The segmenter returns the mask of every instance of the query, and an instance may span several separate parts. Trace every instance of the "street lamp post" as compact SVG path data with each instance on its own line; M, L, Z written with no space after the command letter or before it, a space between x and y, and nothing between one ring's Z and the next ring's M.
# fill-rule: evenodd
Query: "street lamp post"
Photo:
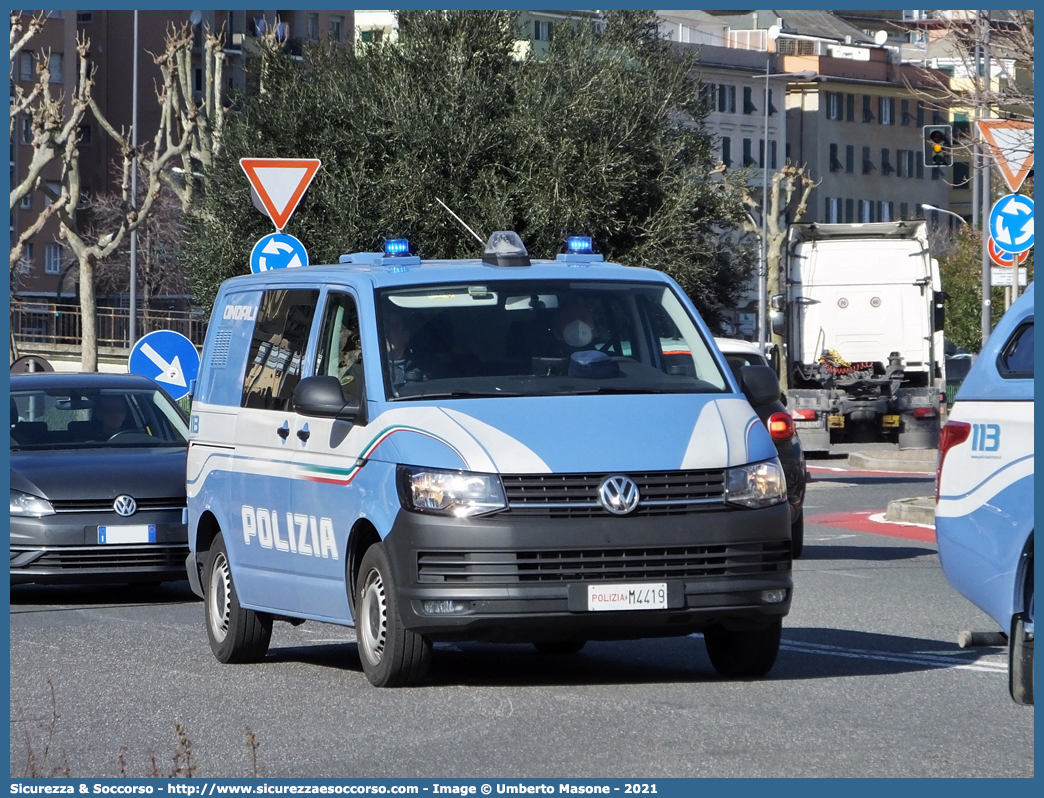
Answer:
M939 212L947 214L956 218L961 222L966 224L967 223L965 219L959 215L949 210L921 202L920 207L925 210Z

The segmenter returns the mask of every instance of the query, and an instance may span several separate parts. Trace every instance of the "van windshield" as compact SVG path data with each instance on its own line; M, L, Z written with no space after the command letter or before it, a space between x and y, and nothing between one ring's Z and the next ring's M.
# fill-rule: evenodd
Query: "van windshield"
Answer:
M597 393L718 393L728 391L727 382L698 329L675 294L665 285L632 282L544 281L499 281L470 284L452 284L380 291L377 295L378 322L384 354L383 367L386 392L389 400L518 396L577 395Z

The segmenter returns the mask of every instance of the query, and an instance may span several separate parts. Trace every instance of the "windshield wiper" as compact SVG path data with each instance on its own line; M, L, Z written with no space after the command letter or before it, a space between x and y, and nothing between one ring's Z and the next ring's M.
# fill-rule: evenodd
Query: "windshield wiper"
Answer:
M682 393L688 391L681 391L646 388L637 388L633 387L629 388L613 386L600 386L596 388L569 390L546 395L562 396L575 395L618 394L651 394Z
M438 392L396 397L390 401L412 401L432 399L457 398L489 398L518 397L527 395L522 393L509 391L483 391L456 390L452 391Z

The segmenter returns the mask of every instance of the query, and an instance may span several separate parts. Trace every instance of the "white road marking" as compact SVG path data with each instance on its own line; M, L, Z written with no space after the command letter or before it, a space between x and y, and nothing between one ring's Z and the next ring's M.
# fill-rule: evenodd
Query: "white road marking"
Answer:
M902 526L916 527L934 530L936 525L921 524L913 522L905 521L890 520L886 518L886 513L879 513L868 516L868 520L879 523Z

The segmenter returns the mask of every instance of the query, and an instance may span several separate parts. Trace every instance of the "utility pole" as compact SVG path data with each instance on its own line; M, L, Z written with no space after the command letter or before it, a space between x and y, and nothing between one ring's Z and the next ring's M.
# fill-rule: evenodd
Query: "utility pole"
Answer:
M134 151L131 179L131 208L136 209L138 205L137 191L138 163L137 149L138 139L138 11L134 10L134 18L132 84L132 147ZM137 229L132 229L130 233L129 315L128 348L132 350L137 340L136 320L137 308L136 286L137 272Z
M972 208L972 229L979 229L980 183L981 170L978 124L980 116L980 103L981 97L979 72L981 31L978 18L976 18L972 66L973 64L973 128L971 132L972 144L971 162Z
M990 237L989 220L991 205L991 171L990 166L991 154L984 148L982 160L982 188L981 192L982 212L982 312L981 324L982 342L984 346L992 331L992 314L991 301L992 289L991 260L988 249L988 242ZM984 24L982 44L983 57L984 99L983 108L985 117L989 118L991 114L989 98L991 87L990 69L991 65L990 44L990 11L978 12ZM1017 256L1013 267L1014 279L1017 279Z

